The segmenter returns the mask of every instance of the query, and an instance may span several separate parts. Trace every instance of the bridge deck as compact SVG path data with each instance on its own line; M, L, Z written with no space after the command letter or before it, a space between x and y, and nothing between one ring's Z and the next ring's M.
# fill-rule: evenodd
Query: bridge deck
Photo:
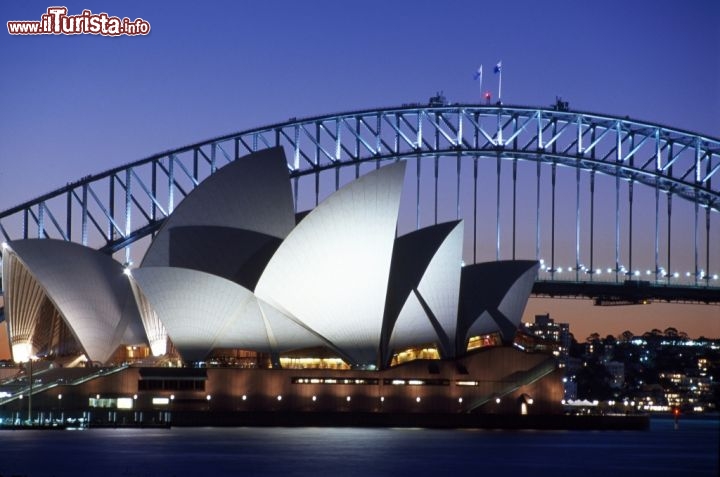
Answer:
M681 303L720 304L720 288L655 284L651 282L637 281L631 281L622 283L555 281L537 280L533 287L532 294L537 297L570 298L578 298L593 299L596 305L604 306L615 305L645 304L656 301Z

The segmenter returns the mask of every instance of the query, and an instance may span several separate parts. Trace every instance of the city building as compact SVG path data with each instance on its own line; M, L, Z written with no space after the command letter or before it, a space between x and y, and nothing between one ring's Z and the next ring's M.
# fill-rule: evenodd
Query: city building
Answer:
M604 363L607 370L610 375L611 379L609 383L610 387L616 389L620 389L624 387L625 383L625 366L623 362L615 361L610 360Z
M571 337L568 323L557 323L551 318L549 314L542 315L535 315L533 323L524 323L521 329L522 335L518 336L517 341L523 347L535 351L550 353L557 358L561 367L565 367L571 342Z

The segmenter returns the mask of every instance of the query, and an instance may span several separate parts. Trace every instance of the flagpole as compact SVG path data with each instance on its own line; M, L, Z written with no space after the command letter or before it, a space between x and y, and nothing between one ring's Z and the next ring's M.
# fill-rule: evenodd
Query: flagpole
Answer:
M478 68L475 74L475 80L479 80L480 96L480 101L482 101L482 88L483 72L483 68L482 63Z
M480 101L481 104L482 102L482 79L483 81L482 72L482 65L480 69L479 83Z
M498 97L498 101L501 102L501 94L502 76L502 68L500 68L499 73L499 82Z
M502 87L502 62L501 60L496 63L494 70L494 74L495 73L499 75L498 92L498 104L502 104L502 93L501 95Z

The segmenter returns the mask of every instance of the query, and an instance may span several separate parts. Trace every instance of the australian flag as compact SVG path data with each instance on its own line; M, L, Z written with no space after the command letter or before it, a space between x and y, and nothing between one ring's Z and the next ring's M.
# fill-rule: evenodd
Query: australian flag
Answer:
M500 61L495 65L494 69L494 73L496 73L496 74L501 72L502 65L502 61Z
M483 68L481 64L474 75L474 79L477 80L482 78L483 70Z

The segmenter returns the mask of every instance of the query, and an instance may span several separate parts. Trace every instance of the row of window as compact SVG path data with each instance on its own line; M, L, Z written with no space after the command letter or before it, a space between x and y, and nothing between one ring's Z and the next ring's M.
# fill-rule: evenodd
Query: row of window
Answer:
M293 377L291 380L292 384L318 384L341 385L379 385L380 379L353 378L321 377ZM447 379L413 379L387 378L382 380L383 385L416 386L449 386L451 381ZM478 386L480 381L461 380L457 380L454 385L461 386Z
M162 379L142 380L142 379L138 381L138 390L143 391L158 391L162 390L169 391L205 391L205 381L198 379L191 380L171 379Z
M311 377L294 377L290 380L294 384L333 384L356 385L377 385L380 380L373 378L369 379L361 378L341 378L331 377L325 378Z
M197 380L155 379L153 380L138 380L138 391L205 391L205 380ZM327 377L294 377L290 379L292 384L313 384L336 385L378 385L381 381L376 378L349 378ZM411 379L387 378L382 380L383 385L404 386L449 386L451 382L447 379ZM479 386L479 381L462 380L458 380L453 383L458 386Z

